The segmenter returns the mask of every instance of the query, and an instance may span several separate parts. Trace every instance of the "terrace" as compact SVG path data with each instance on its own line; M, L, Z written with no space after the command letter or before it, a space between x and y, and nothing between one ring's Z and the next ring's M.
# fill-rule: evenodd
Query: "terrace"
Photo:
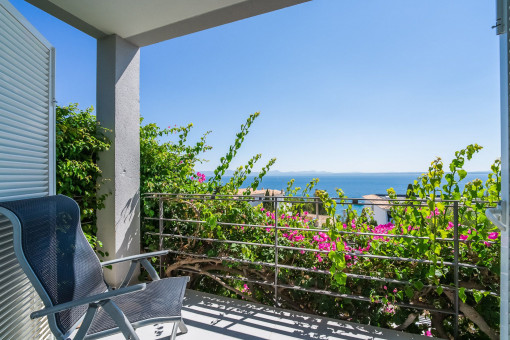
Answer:
M231 0L211 2L189 1L184 6L180 1L154 2L141 7L137 1L113 2L94 1L26 0L34 5L90 35L98 40L97 117L111 132L114 147L100 158L105 177L112 179L99 195L107 191L112 192L98 216L98 236L112 259L140 253L140 239L152 237L154 249L168 249L173 255L159 260L161 275L192 275L196 286L215 282L240 300L189 290L186 296L184 316L190 331L179 339L194 339L199 337L249 339L336 339L419 339L423 336L335 319L316 309L319 316L291 310L300 309L299 301L304 301L307 310L328 300L355 309L388 307L406 309L416 314L410 324L424 331L439 317L448 319L448 333L457 339L460 322L465 322L469 309L459 301L466 293L470 298L478 294L501 299L501 339L508 339L508 229L510 193L508 121L508 65L510 50L508 43L509 6L505 0L498 1L497 32L501 35L502 95L502 199L500 203L478 201L476 209L490 209L488 215L501 229L501 274L500 291L491 290L490 284L482 289L462 286L474 270L492 274L491 269L468 258L466 250L474 241L460 227L464 214L471 209L456 201L442 201L443 227L449 220L454 227L441 230L434 217L430 228L406 232L395 229L380 231L368 230L368 224L357 230L334 230L333 224L320 225L313 222L313 214L319 221L321 198L283 197L284 201L269 201L268 212L273 215L272 222L247 223L239 214L235 220L217 218L214 222L187 210L182 203L192 201L206 207L222 202L248 209L250 199L243 196L205 196L153 194L140 195L139 110L140 48L162 41L305 2L305 0ZM0 0L1 83L0 140L0 200L11 200L55 194L55 154L54 49L7 0ZM52 339L45 320L29 320L30 312L41 308L41 303L12 255L12 227L2 219L0 223L0 326L0 339ZM294 230L310 237L333 233L345 240L346 249L335 251L357 271L337 271L338 278L375 291L347 289L330 284L332 263L319 257L333 252L324 248L325 236L312 245L291 240ZM439 267L443 271L437 284L420 284L398 275L386 275L380 266L396 267L396 263L411 268ZM292 206L310 204L312 218L303 220L299 226L286 226L281 215L296 216ZM138 330L144 339L164 339L170 330L165 325L150 325ZM385 249L384 245L397 245L397 239L412 245L441 246L435 255L422 256L423 248L408 247L404 256L401 248ZM385 284L402 293L409 285L417 289L395 302L384 297ZM128 268L115 265L105 278L114 286L120 283ZM394 200L395 208L426 209L426 202L417 200L411 203ZM377 251L360 250L361 244L369 239L382 245ZM379 270L362 272L361 263L377 262ZM337 205L346 207L354 201L334 199ZM156 216L147 216L140 210L145 204ZM246 240L241 234L245 228L256 238ZM263 305L250 300L256 290ZM205 268L205 264L222 266L222 270ZM422 290L426 291L426 300L415 295ZM305 260L297 265L292 259L301 257ZM476 239L488 247L492 241ZM297 277L311 281L304 284ZM347 319L350 315L336 315Z

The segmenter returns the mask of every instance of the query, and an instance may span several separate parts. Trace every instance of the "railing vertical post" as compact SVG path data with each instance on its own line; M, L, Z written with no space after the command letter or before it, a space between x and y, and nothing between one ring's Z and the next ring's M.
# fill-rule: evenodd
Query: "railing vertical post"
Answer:
M459 205L457 200L454 203L454 273L455 289L454 306L455 310L454 331L454 339L458 339L458 334L459 312L459 234L458 230L459 220Z
M159 199L159 250L161 251L163 248L163 239L162 235L164 230L164 220L163 222L164 216L164 210L163 199L161 196ZM162 272L163 268L162 263L162 256L160 256L159 267L159 272L160 277L163 277Z
M274 287L275 303L275 307L279 307L278 298L278 277L279 271L278 262L279 264L278 257L278 200L279 199L275 198L274 203L275 217L274 221L275 241L275 268Z
M316 218L317 224L319 220L319 200L316 198L314 198L315 202Z

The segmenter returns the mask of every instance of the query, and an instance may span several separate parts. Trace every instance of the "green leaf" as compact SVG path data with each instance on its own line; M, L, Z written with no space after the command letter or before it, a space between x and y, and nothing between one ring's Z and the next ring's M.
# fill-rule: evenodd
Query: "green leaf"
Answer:
M467 172L466 171L462 169L458 169L457 172L459 176L460 180L462 180L467 176Z
M410 299L413 298L414 294L414 292L412 288L408 286L407 288L406 286L405 292L406 296Z
M479 303L484 296L485 295L481 292L477 290L473 290L473 295L476 302L477 303Z
M337 283L338 284L344 286L346 285L347 281L347 277L346 273L342 272L337 272L334 274L334 278Z
M424 284L420 281L415 281L414 283L414 287L419 291L421 291L424 286Z
M463 287L459 289L459 297L463 303L465 303L467 298L466 294L465 293L465 288Z

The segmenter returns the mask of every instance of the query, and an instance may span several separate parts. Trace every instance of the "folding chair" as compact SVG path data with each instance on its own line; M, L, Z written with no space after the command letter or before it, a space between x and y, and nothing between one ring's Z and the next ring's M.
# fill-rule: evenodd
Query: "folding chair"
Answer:
M0 202L0 213L6 216L13 223L14 251L22 268L46 307L31 314L31 319L47 316L50 329L58 340L66 340L78 328L73 340L101 338L121 331L126 339L139 340L134 328L153 323L173 323L171 339L175 339L178 327L183 333L188 332L181 315L182 302L189 277L180 277L161 279L148 260L152 257L166 254L166 251L148 253L104 262L100 262L81 230L79 207L75 201L62 195L6 202ZM131 261L131 265L126 277L119 289L111 290L105 282L102 267L124 261ZM127 286L138 264L141 264L152 278L152 282Z

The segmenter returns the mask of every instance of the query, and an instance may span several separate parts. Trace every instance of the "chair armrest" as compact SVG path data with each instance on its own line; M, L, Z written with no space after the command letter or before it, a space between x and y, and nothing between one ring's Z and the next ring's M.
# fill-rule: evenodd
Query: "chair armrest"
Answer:
M30 314L30 318L33 319L56 313L65 310L78 306L102 301L107 300L113 297L137 291L144 290L147 284L143 283L135 285L94 295L60 304L37 311Z
M102 267L126 261L135 261L148 258L164 255L168 254L169 250L161 250L163 251L158 251L154 252L135 255L117 259L112 260L103 262L101 262Z

